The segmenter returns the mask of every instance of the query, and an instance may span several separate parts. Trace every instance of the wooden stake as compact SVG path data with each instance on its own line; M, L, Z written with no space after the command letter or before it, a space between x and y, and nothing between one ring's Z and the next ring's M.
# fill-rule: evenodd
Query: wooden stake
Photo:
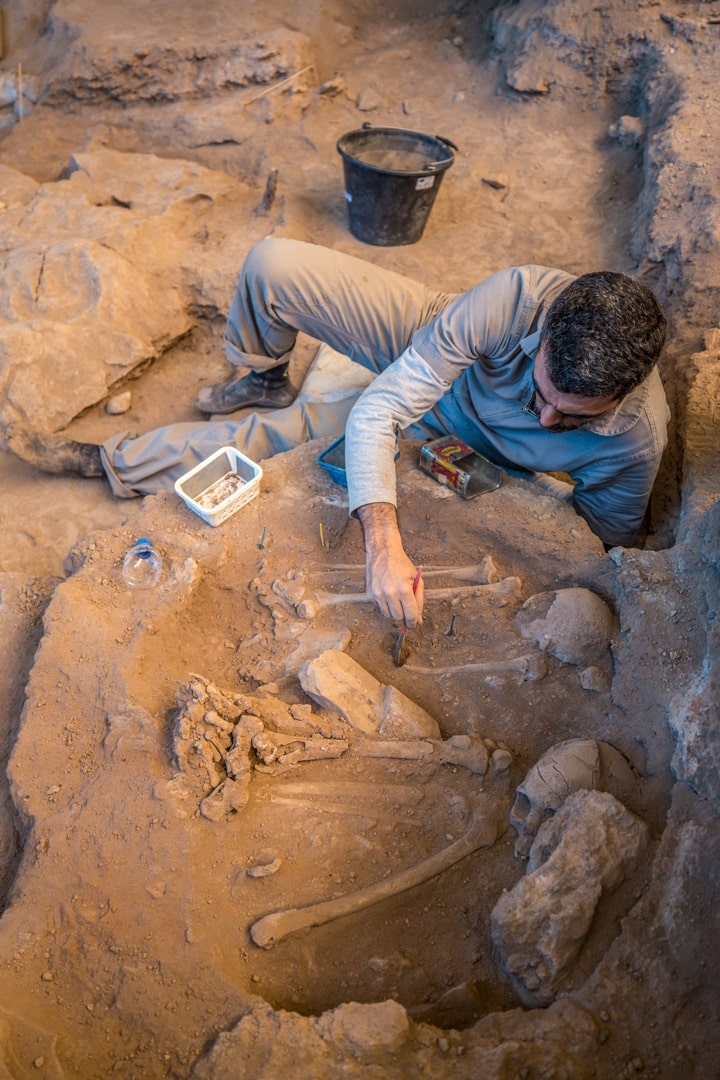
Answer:
M243 103L243 107L245 107L285 86L301 75L315 68L314 63L309 65L256 95Z

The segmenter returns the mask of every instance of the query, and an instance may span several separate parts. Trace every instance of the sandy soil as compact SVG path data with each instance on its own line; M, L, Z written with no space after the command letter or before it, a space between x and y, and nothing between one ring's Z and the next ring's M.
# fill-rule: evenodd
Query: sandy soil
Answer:
M417 470L418 444L406 443L398 464L400 518L411 556L427 568L465 566L490 555L500 576L520 579L514 596L430 601L406 666L394 668L390 654L397 631L368 604L333 604L309 621L297 617L299 594L362 590L362 535L347 513L344 490L317 466L318 444L267 460L258 497L216 530L191 513L172 493L119 503L102 482L43 476L4 453L0 456L4 730L2 738L5 826L0 929L0 1073L12 1077L451 1076L661 1077L718 1075L714 875L692 863L696 833L711 855L717 844L712 778L680 783L678 716L692 705L715 729L716 717L703 696L716 584L712 517L673 547L681 516L682 406L653 505L646 548L609 554L566 505L509 476L498 490L466 503ZM678 367L712 323L684 316L680 286L638 255L638 199L647 179L641 151L607 134L629 103L579 73L574 88L561 65L553 93L511 89L507 58L492 49L490 14L456 5L439 15L430 4L397 11L360 3L302 15L273 4L274 19L311 35L319 84L337 77L341 93L315 93L266 115L262 100L237 143L197 146L179 137L176 106L95 99L38 107L0 141L0 160L44 181L56 179L75 150L101 145L186 158L226 171L262 194L269 169L279 168L278 196L267 217L267 232L336 246L452 291L508 264L537 261L576 272L603 267L644 274L668 305L675 337L664 365L671 400L685 394ZM646 860L598 907L591 932L550 1005L510 978L490 937L490 911L523 874L508 817L517 785L540 755L561 739L602 739L622 751L639 778L627 807L649 826ZM446 135L461 147L418 245L383 249L360 244L348 232L336 138L366 120ZM302 660L338 643L372 675L418 702L438 721L443 740L467 734L509 751L510 767L480 775L458 765L366 755L367 738L311 703L297 676ZM257 763L243 778L246 801L215 809L204 803L212 785L184 759L178 716L205 679L210 709L222 715L227 699L301 750L312 728L340 755L321 760ZM221 313L207 314L176 347L122 386L133 391L130 413L112 418L99 402L66 429L75 438L100 441L118 430L200 418L192 403L199 387L226 377ZM594 689L583 688L579 667L544 655L542 675L502 669L507 658L538 653L519 633L517 611L535 593L578 586L594 590L617 614L618 628ZM481 806L498 839L417 887L262 950L250 930L263 915L354 892L417 865L464 835L473 806ZM121 555L138 533L153 536L165 562L161 585L142 595L122 588ZM7 5L7 67L32 62L42 21ZM290 371L298 382L311 363L316 344L302 340ZM345 1014L347 1003L385 1003L382 1014ZM685 850L691 882L681 889L674 874ZM97 35L103 34L104 7L87 5ZM544 71L561 61L547 45L538 51ZM365 114L356 101L372 89L379 105ZM185 15L203 19L203 6L185 4Z

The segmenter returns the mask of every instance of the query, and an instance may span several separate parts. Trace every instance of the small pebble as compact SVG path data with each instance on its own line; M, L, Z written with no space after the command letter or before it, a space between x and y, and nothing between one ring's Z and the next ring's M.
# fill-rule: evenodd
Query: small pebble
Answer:
M600 668L596 666L590 666L580 671L579 676L580 684L583 689L599 693L606 692L610 689L610 680L607 674Z
M502 190L509 187L509 175L504 172L498 172L490 176L484 176L481 178L483 183L496 190Z
M383 103L382 99L376 91L372 89L368 89L363 91L358 95L356 103L357 107L360 111L372 111L380 107Z
M106 413L110 415L121 415L127 412L131 408L132 400L131 392L128 390L112 396L107 402L105 408Z
M254 878L260 878L274 874L281 867L281 860L277 858L270 863L251 867L247 870L247 876Z
M507 771L512 763L512 755L506 750L498 748L492 753L491 760L491 770L494 775Z
M346 91L347 87L345 81L341 78L337 77L323 83L319 88L319 94L331 97L335 96Z

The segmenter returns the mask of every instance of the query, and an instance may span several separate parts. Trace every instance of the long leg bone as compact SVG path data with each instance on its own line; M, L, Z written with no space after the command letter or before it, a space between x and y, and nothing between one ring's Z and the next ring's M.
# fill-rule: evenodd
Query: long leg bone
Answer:
M459 586L424 590L425 601L448 600L459 600L467 597L488 598L503 600L520 597L521 581L516 577L507 577L498 582L488 584ZM322 608L338 606L344 604L374 602L368 593L338 593L320 590L296 604L296 611L301 619L314 619Z
M480 584L486 584L498 581L499 577L497 567L490 556L485 556L479 563L462 566L423 566L423 579L443 577ZM331 568L314 570L310 576L315 579L338 580L346 580L348 575L353 573L364 578L366 569L365 564L338 564Z
M519 672L525 676L525 680L530 682L539 681L547 675L547 662L545 656L541 654L528 654L520 656L498 660L471 662L454 666L438 667L415 666L410 664L406 664L406 670L417 674L441 676L459 673L482 673L490 675L512 672Z
M308 928L323 925L338 918L357 912L409 889L433 878L481 847L491 846L497 838L497 825L488 811L476 806L470 826L463 837L421 862L393 876L350 894L297 909L290 909L265 916L251 926L250 933L254 944L269 950L287 936Z

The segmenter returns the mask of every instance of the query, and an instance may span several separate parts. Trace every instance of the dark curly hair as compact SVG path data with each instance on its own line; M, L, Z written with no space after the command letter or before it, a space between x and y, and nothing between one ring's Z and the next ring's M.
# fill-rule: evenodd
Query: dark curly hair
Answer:
M658 300L648 287L621 273L599 271L580 276L562 291L551 304L540 334L540 346L545 345L547 372L554 387L562 393L589 396L623 397L643 381L657 362L665 341L666 319Z

